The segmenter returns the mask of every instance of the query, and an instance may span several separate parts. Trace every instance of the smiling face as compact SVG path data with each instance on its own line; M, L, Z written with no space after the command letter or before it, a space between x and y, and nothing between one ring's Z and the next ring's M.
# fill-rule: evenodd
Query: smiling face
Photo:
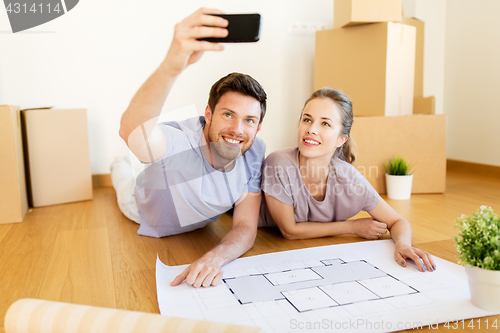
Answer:
M221 96L213 111L207 106L205 113L206 124L204 130L205 137L208 143L212 159L212 164L223 165L227 164L239 157L249 149L253 143L256 135L260 129L261 125L259 121L261 113L261 107L259 102L255 98L238 93L230 91Z
M347 140L347 136L342 134L343 131L339 106L329 98L315 98L308 102L303 110L298 131L297 142L300 153L303 157L310 158L319 158L323 157L328 159L332 158L335 151L340 146Z

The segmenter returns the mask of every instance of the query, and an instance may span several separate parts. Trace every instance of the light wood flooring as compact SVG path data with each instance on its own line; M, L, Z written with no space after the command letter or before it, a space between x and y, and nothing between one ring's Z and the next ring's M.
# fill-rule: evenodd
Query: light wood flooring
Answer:
M22 223L0 225L0 332L4 332L3 321L8 307L16 300L22 298L35 298L115 308L158 313L155 279L155 261L158 253L162 261L169 265L178 265L192 262L219 242L231 227L231 217L225 214L217 221L202 229L186 234L157 239L137 235L138 225L124 217L118 209L114 190L110 187L94 188L94 199L90 201L32 209ZM470 214L481 205L489 205L500 214L500 179L497 175L452 168L447 172L447 189L445 194L415 195L408 201L387 201L412 223L414 233L413 244L455 263L455 251L452 236L457 233L454 220L462 214ZM331 237L311 240L285 240L277 229L259 229L255 245L245 256L300 248L359 241L364 241L356 236Z

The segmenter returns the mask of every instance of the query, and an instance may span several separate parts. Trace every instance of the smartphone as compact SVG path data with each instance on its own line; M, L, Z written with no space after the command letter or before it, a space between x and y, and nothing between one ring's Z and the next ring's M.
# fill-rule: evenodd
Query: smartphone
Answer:
M228 31L228 35L224 38L204 38L198 39L205 41L223 43L255 42L259 41L260 35L260 26L261 18L260 14L209 14L211 15L218 16L228 20L228 25L226 28Z

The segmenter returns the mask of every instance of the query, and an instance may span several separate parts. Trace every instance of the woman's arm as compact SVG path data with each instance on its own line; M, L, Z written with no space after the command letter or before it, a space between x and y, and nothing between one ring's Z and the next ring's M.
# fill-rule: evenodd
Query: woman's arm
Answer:
M435 264L430 254L412 246L412 230L409 222L398 213L382 199L381 199L375 208L371 211L369 213L375 220L386 223L391 235L391 237L395 243L395 259L401 266L406 267L406 259L409 258L413 260L421 271L423 272L426 267L430 272L436 269Z
M283 203L269 194L265 193L265 198L268 209L273 219L285 238L290 239L306 239L331 236L347 234L354 234L367 239L377 239L381 234L385 234L387 228L386 224L370 219L361 219L326 223L320 222L296 222L293 207Z
M420 271L424 271L424 264L428 271L432 271L436 269L435 263L430 254L411 245L412 237L412 230L409 222L399 214L382 199L373 210L368 212L374 219L365 218L361 219L326 223L320 222L296 222L293 207L285 204L277 199L266 193L265 198L268 209L273 219L285 238L290 239L305 239L332 236L346 234L354 234L367 239L377 239L389 229L391 233L391 236L395 243L395 259L401 266L405 267L407 258L413 259Z

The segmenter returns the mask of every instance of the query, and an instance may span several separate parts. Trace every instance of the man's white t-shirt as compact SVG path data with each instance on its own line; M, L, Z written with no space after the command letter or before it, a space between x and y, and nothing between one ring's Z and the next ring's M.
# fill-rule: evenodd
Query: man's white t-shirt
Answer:
M261 169L265 154L265 144L260 138L256 138L251 148L240 157L236 159L236 164L231 171L223 172L214 169L205 158L201 150L203 130L206 121L203 116L192 118L178 122L168 122L159 124L160 128L167 138L167 150L162 158L152 163L146 165L145 169L137 178L135 189L135 196L140 217L140 223L139 234L154 237L160 237L182 233L201 228L218 219L221 214L229 210L245 192L260 192L261 180Z

